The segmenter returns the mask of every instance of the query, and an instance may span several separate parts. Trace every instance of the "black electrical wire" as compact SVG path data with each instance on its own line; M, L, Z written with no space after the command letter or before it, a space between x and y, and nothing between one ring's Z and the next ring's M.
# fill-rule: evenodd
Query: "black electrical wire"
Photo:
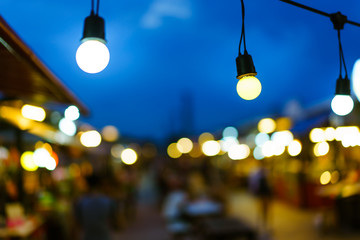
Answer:
M342 64L343 64L345 72L345 77L349 76L347 74L347 70L345 62L345 59L342 46L341 41L340 33L340 29L338 29L338 36L339 46L340 62L340 75L342 75Z
M241 0L242 12L242 28L241 35L239 43L239 55L241 55L241 45L243 40L244 42L244 54L247 54L246 46L245 35L245 22L244 24L245 18L245 11L244 2L245 1Z
M98 15L99 11L99 6L100 0L97 0L97 6L96 11L96 15Z
M99 12L99 8L100 0L97 0L96 7L96 11L95 13L97 16ZM91 14L94 14L94 0L92 0L91 3Z

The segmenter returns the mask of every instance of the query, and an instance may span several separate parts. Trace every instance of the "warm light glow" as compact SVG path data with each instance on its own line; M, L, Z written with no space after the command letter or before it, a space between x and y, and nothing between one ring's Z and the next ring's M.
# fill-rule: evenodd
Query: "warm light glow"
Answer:
M109 62L110 58L110 54L108 49L104 43L100 41L96 40L86 40L81 44L77 50L76 55L76 60L79 67L84 71L88 73L96 73L100 72L104 69L105 69Z
M197 158L203 155L202 154L202 153L200 144L196 143L195 142L192 150L189 154L192 158Z
M237 89L238 95L242 98L246 100L252 100L256 98L260 95L262 87L260 81L254 76L246 76L242 78L239 81L237 85Z
M323 186L324 185L328 184L331 180L331 173L328 171L326 171L322 173L320 177L320 182Z
M181 157L182 153L178 150L177 145L177 143L172 143L168 146L167 150L167 154L168 152L169 157L173 158L177 158Z
M314 143L321 142L325 141L326 139L324 130L320 128L315 128L311 130L309 135L310 141Z
M293 140L293 134L288 130L283 130L285 131L281 131L273 133L271 137L271 140L278 145L283 146L288 146Z
M331 102L331 107L334 113L335 113L340 116L344 116L350 113L352 110L354 106L354 103L350 95L343 95L337 94L339 95L335 95Z
M240 144L239 143L238 139L234 137L226 137L221 140L220 139L221 150L224 152L228 152L231 147L231 146L236 145Z
M356 126L344 126L340 127L337 127L335 130L335 139L338 141L342 141L346 139L350 135L356 135L360 134L359 128Z
M73 121L77 120L80 116L80 114L79 110L76 106L72 105L70 106L65 110L64 114L65 118L70 120Z
M259 132L267 133L271 133L275 131L276 127L276 121L270 118L265 118L261 120L260 120L258 124L258 128Z
M125 164L130 165L134 164L137 160L137 154L134 150L130 148L127 148L123 150L121 154L121 159Z
M279 144L276 142L274 142L274 146L273 153L274 155L278 156L282 155L285 151L285 145Z
M288 152L290 156L296 156L300 154L302 150L302 145L300 141L298 140L294 140L289 144L288 148Z
M77 129L76 124L72 121L66 118L64 118L59 121L59 127L60 131L69 136L74 136L76 133Z
M104 140L109 142L113 142L117 140L119 135L118 129L114 126L110 125L106 126L102 129L102 136Z
M39 167L46 167L47 163L51 157L49 152L45 149L43 148L39 148L35 150L33 154L34 163Z
M125 149L123 145L119 144L114 144L111 148L111 155L115 158L120 158L121 156L122 151Z
M46 113L44 109L40 107L35 106L27 104L25 104L21 109L21 113L25 118L41 122L45 119L46 115Z
M233 138L237 138L238 136L238 130L234 127L229 126L231 127L227 127L223 130L222 134L224 139L225 138L229 137Z
M193 142L188 138L182 138L178 140L177 145L178 150L182 153L188 153L192 150L193 146Z
M335 184L336 183L340 180L340 175L339 171L335 170L337 171L333 171L331 174L331 183Z
M96 147L100 145L102 139L100 133L95 130L90 130L92 131L83 132L85 133L81 134L80 139L81 144L86 147Z
M326 142L318 142L320 143L316 143L314 147L314 155L317 156L317 157L326 155L329 151L330 147L328 143Z
M239 160L247 158L250 154L250 148L245 144L239 144L231 146L228 152L228 155L230 159L235 160Z
M204 133L203 133L199 136L198 141L200 145L201 145L206 142L212 140L214 140L214 136L210 133L206 132Z
M202 146L202 149L203 153L207 156L213 156L218 155L221 149L220 145L217 141L211 140L210 141L206 141Z
M334 128L333 127L329 127L325 129L325 139L328 141L332 141L334 140L336 135L335 134L336 132Z
M292 127L292 120L288 117L281 117L277 119L276 120L276 127L277 131L281 131L288 130Z
M255 138L255 142L257 146L261 146L265 143L270 140L270 136L268 134L264 133L258 133Z
M262 151L262 154L266 157L270 157L274 155L275 155L275 150L276 146L275 143L269 140L270 141L265 142L261 147Z
M33 152L29 151L25 151L21 156L20 161L22 167L27 171L35 171L39 168L38 167L35 163L33 157Z

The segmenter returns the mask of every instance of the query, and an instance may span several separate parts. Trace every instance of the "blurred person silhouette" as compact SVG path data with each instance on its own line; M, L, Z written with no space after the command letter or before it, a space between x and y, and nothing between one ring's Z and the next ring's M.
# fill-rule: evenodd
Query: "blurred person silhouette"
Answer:
M111 240L111 232L116 223L117 215L117 211L116 202L111 198L102 193L102 189L101 180L98 175L91 175L86 178L89 188L89 192L78 200L75 204L74 210L76 219L80 227L82 234L82 240Z
M269 226L269 222L268 222L270 206L272 201L272 188L269 179L269 175L268 171L265 166L265 162L261 160L261 162L257 169L250 174L249 184L250 192L257 198L259 210L260 219L260 223L259 227L263 227L263 230L268 230Z

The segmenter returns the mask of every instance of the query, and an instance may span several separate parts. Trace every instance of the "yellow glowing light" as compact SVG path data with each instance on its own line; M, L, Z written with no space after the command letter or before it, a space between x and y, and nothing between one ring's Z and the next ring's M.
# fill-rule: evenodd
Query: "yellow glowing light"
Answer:
M210 133L206 132L204 133L203 133L199 136L198 141L200 145L201 145L208 141L213 140L214 140L214 136Z
M323 186L324 185L328 184L331 180L331 173L328 171L326 171L322 173L320 177L320 182Z
M293 134L288 130L282 130L284 131L279 131L272 134L271 139L272 141L278 145L283 146L288 146L293 140Z
M292 126L292 120L290 118L286 117L283 117L276 119L276 127L277 131L282 131L289 130Z
M110 55L109 51L107 47L102 41L96 40L87 40L82 43L78 48L77 52L76 53L76 61L79 67L84 71L88 73L96 73L100 72L104 69L105 69L108 64L110 59Z
M64 114L65 118L70 120L73 121L77 120L80 116L80 114L79 110L76 106L72 105L70 106L65 110Z
M331 141L335 140L336 132L336 131L333 127L329 127L325 129L325 137L326 141Z
M273 154L277 156L278 156L282 155L285 151L285 145L279 144L275 142L274 143L274 147Z
M83 132L85 133L81 134L80 139L81 144L86 147L96 147L100 145L101 141L101 137L100 133L95 130L90 130L92 131Z
M302 145L300 141L298 140L294 140L289 144L288 148L288 152L290 156L296 156L300 154L302 150Z
M245 144L235 144L237 145L232 145L229 150L228 153L229 158L233 160L239 160L247 158L250 154L250 148Z
M47 150L49 153L51 155L53 151L51 145L48 143L44 143L41 147Z
M21 156L20 161L22 167L27 171L35 171L39 168L38 167L35 163L33 157L33 152L29 151L25 151Z
M324 156L325 155L329 152L330 148L329 144L326 142L318 142L320 143L316 143L314 147L314 155L318 157L320 156Z
M270 118L265 118L261 120L260 120L258 124L258 128L259 132L268 133L274 132L276 128L276 124L275 120L274 120Z
M172 158L177 158L181 157L182 153L178 150L177 145L177 143L172 143L168 146L167 151L168 155Z
M241 78L238 83L237 86L237 92L240 97L246 100L252 100L256 98L260 95L262 88L260 81L254 76L246 76L242 78Z
M45 119L46 115L46 113L44 109L40 107L35 106L27 104L25 104L21 109L21 113L25 118L41 122Z
M121 159L125 164L130 165L134 164L137 160L137 154L134 150L130 148L127 148L123 150L121 154Z
M121 156L122 151L125 149L123 145L119 144L114 144L111 148L111 155L115 158L120 158Z
M309 136L310 140L314 143L320 142L324 142L326 139L325 135L325 131L323 129L319 128L315 128L311 130Z
M203 153L207 156L214 156L220 153L221 148L220 144L217 141L213 140L209 140L211 141L207 141L202 145L202 149Z
M337 127L335 130L335 138L337 141L341 141L347 138L348 136L353 135L359 134L359 128L356 126L345 126L341 127Z
M331 183L335 184L336 183L339 181L340 177L339 171L333 171L331 174Z
M261 146L262 154L266 157L270 157L274 155L275 155L275 151L276 147L275 143L270 140L266 142Z
M119 135L118 129L114 126L108 125L109 126L105 126L102 130L102 136L104 140L109 142L113 142L117 140Z
M192 158L197 158L203 155L202 154L202 153L200 144L196 143L195 142L192 150L189 154Z
M188 138L182 138L178 140L177 145L178 150L182 153L188 153L192 150L193 146L193 142Z

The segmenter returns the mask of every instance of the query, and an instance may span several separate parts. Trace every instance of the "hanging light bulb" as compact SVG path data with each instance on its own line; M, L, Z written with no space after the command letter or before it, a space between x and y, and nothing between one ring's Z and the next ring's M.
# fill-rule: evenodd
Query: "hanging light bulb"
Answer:
M239 79L237 86L238 95L242 98L246 100L252 100L258 97L261 92L262 88L260 81L255 77L257 75L253 61L251 55L249 55L246 49L245 34L245 28L244 21L245 15L244 4L243 0L241 0L242 10L242 31L239 46L239 54L236 59L237 75L237 79ZM242 54L240 50L242 42L244 39L244 54Z
M90 15L85 19L83 37L81 40L81 44L77 50L76 55L76 60L79 67L84 71L88 73L96 73L100 72L105 69L109 62L110 56L109 50L106 45L105 36L105 28L104 19L98 15L99 5L99 0L97 2L97 10L95 15L94 10L94 0L92 0L92 7Z
M340 76L337 81L336 86L336 92L334 97L331 102L331 107L334 113L338 114L336 115L344 116L348 114L353 110L354 104L353 100L350 95L350 82L347 76L346 75L344 79Z

